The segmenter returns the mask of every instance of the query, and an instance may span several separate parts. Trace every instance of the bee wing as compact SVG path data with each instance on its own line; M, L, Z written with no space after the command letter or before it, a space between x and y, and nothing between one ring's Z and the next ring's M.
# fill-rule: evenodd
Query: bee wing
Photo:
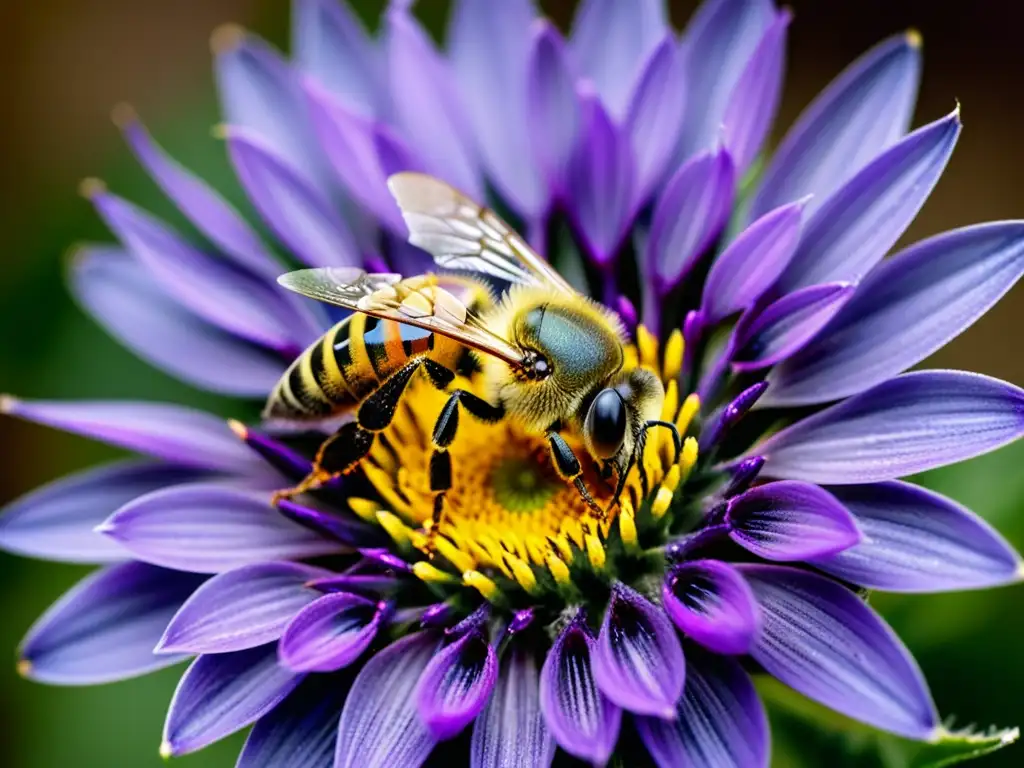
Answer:
M573 295L577 292L505 222L493 211L480 205L449 185L431 176L413 172L403 172L391 176L387 183L398 204L410 232L409 242L429 252L439 266L453 270L471 271L513 282L548 286Z
M340 307L432 331L453 339L465 345L497 357L517 367L523 366L523 351L485 327L460 299L458 294L465 285L453 277L435 276L420 276L402 280L400 275L389 273L368 273L357 268L324 267L293 271L278 277L279 284L302 295Z

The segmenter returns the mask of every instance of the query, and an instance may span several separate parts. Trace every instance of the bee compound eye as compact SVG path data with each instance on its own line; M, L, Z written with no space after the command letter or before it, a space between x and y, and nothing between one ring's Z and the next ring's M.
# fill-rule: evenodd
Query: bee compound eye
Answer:
M609 388L601 391L590 406L584 425L589 441L598 458L605 459L614 457L621 447L625 438L627 422L627 415L624 401L618 392Z

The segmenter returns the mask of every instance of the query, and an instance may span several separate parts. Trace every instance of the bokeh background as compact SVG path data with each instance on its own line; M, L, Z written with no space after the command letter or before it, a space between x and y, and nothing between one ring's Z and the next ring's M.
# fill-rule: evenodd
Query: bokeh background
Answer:
M179 223L181 219L131 159L109 119L110 107L125 99L135 105L161 142L186 165L197 169L248 211L230 176L222 145L209 134L219 115L210 71L209 32L225 20L238 22L288 48L288 0L4 0L0 5L0 69L3 73L0 170L0 390L35 397L123 397L178 401L232 414L231 403L189 389L140 363L103 334L71 301L61 282L66 251L77 241L110 239L75 187L85 176L102 176L117 192ZM938 119L960 100L965 128L946 174L905 238L906 243L962 224L1024 216L1024 98L1024 60L1018 44L1024 6L1012 0L985 0L969 4L913 0L793 0L788 75L775 142L807 102L849 61L885 35L915 26L924 36L925 72L914 125ZM85 571L0 555L0 763L17 768L155 766L164 712L180 667L134 681L87 689L58 689L28 683L14 673L14 648L35 617ZM1024 585L979 593L913 597L872 597L915 654L928 678L941 711L956 716L958 725L1024 725L1024 656L1022 648ZM1024 442L957 467L928 473L921 481L970 506L1024 550ZM4 419L0 421L0 504L62 473L112 457L113 451L46 429ZM1024 289L1019 289L927 364L931 367L968 368L1024 385L1021 325L1024 318ZM779 727L776 762L779 766L900 765L899 760L874 747L870 735L834 742L817 731ZM174 761L185 768L232 765L242 739L237 736L200 754ZM435 32L443 28L447 2L419 2L418 13ZM1024 764L1024 746L982 759L979 766ZM572 1L542 1L543 10L565 27ZM375 26L383 0L354 0L360 14ZM696 2L674 2L671 18L683 25Z

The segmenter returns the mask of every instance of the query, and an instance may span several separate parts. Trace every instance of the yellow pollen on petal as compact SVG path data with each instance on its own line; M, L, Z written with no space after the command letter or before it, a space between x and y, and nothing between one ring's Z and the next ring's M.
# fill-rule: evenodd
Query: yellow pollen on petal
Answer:
M677 464L671 467L663 480L661 486L674 493L678 486L681 478L681 471L680 466Z
M448 573L439 569L433 565L425 561L421 561L413 564L412 569L415 576L421 580L428 583L449 583L457 580L455 577Z
M470 555L459 549L447 538L443 536L439 536L434 539L434 544L438 552L445 558L460 572L472 570L476 567L475 559Z
M21 658L16 663L16 670L19 675L24 678L29 678L32 673L33 665L29 659Z
M537 579L531 567L524 561L512 555L507 555L506 560L510 568L517 583L528 593L533 594L537 592Z
M384 510L379 510L376 514L376 518L379 523L400 548L405 548L411 545L410 535L411 531L396 515Z
M597 535L589 533L586 537L586 550L589 562L594 569L599 571L604 569L606 561L606 552L604 547Z
M561 586L567 586L572 583L569 569L565 562L553 553L551 553L547 556L546 563L549 571L556 582Z
M677 417L676 416L675 424L681 436L684 436L689 428L693 419L700 409L700 397L695 393L691 393L685 399Z
M663 486L658 488L651 506L651 515L656 519L661 519L667 512L671 504L673 497L673 492Z
M683 335L680 329L675 329L670 335L666 343L663 358L662 378L666 381L674 381L679 375L682 369L683 360L685 347Z
M173 747L171 743L167 741L163 741L160 745L159 750L159 754L162 759L166 761L173 757Z
M493 602L500 600L501 593L494 581L477 571L468 571L462 574L463 583L475 589L488 601Z
M685 480L689 475L697 461L698 455L698 442L696 438L691 436L684 440L679 466L681 479Z
M639 354L639 361L641 366L648 368L660 374L660 368L658 364L658 342L655 336L643 325L639 325L636 330L636 341Z
M634 515L632 509L628 509L624 506L620 513L618 518L620 535L625 546L632 550L637 548L637 532Z
M359 517L365 521L373 523L377 522L377 512L380 508L379 502L363 498L352 497L348 499L348 503L351 510Z

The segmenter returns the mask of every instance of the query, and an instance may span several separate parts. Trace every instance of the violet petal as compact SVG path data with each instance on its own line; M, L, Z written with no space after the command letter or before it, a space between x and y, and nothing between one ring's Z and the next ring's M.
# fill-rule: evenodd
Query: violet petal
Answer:
M857 281L879 262L909 225L938 181L955 146L961 127L958 109L946 117L918 129L879 155L832 194L808 220L795 253L780 279L778 290L785 292L816 284L839 281Z
M752 651L753 658L783 683L838 712L881 729L915 739L928 739L939 725L937 713L920 670L892 630L857 596L829 578L789 567L747 564L738 566L755 593L762 610L762 631Z
M173 756L194 752L239 730L264 716L283 700L301 682L302 677L278 665L274 643L238 652L199 656L186 671L180 680L170 705L165 724L161 752Z
M1024 574L1021 557L990 525L966 508L936 493L903 482L887 482L869 485L833 486L829 490L854 516L865 537L860 544L834 555L814 560L814 566L848 582L886 591L926 593L997 586L1019 581Z
M760 628L759 612L753 594L737 570L731 564L715 560L693 560L673 566L663 585L662 600L666 612L676 625L687 637L717 653L728 654L747 654Z
M945 345L994 305L1024 274L1024 222L999 222L961 228L921 242L884 261L867 275L850 300L816 339L769 375L770 387L763 404L778 406L795 406L825 402L857 393L905 370Z
M265 644L279 638L295 614L318 597L318 592L305 586L312 579L328 575L327 571L301 564L285 562L269 562L245 566L214 576L192 595L170 621L156 650L161 653L218 653L243 650Z
M311 672L328 672L343 668L356 660L372 642L380 625L383 614L374 601L353 594L335 593L321 596L304 607L289 623L279 645L279 658L283 665L296 671Z
M143 560L183 570L204 573L219 573L250 564L276 560L300 559L342 552L339 544L289 520L269 505L269 494L245 491L209 483L194 483L155 492L139 498L118 510L100 529Z
M154 655L153 648L168 622L183 602L203 582L203 577L169 570L137 562L125 562L95 571L76 584L45 612L30 629L19 650L22 672L31 679L55 685L94 685L138 676L178 663L184 656Z
M770 738L768 721L764 708L748 675L736 661L699 650L687 648L688 670L685 689L676 707L676 717L671 720L649 717L637 717L637 728L643 742L659 768L768 768L770 757Z
M1013 385L985 376L957 371L921 371L901 375L811 416L773 435L755 450L766 457L765 474L775 477L820 483L849 484L892 479L957 462L995 449L1024 435L1024 392Z
M418 716L414 693L419 678L437 650L437 638L429 632L419 632L401 639L374 655L362 669L353 684L340 719L334 768L417 768L424 763L436 742Z
M421 675L415 695L419 716L434 738L441 740L453 738L475 719L486 704L494 688L498 673L498 662L495 650L480 631L470 631L435 655Z
M726 519L732 527L730 538L757 556L774 561L793 561L834 554L854 546L863 539L853 516L829 493L814 484L791 481L780 481L761 485L729 500Z
M881 42L850 65L807 107L775 152L765 171L749 215L755 218L776 207L813 193L808 212L813 212L841 185L868 162L903 136L910 125L920 76L921 60L919 40L909 34L901 34Z

